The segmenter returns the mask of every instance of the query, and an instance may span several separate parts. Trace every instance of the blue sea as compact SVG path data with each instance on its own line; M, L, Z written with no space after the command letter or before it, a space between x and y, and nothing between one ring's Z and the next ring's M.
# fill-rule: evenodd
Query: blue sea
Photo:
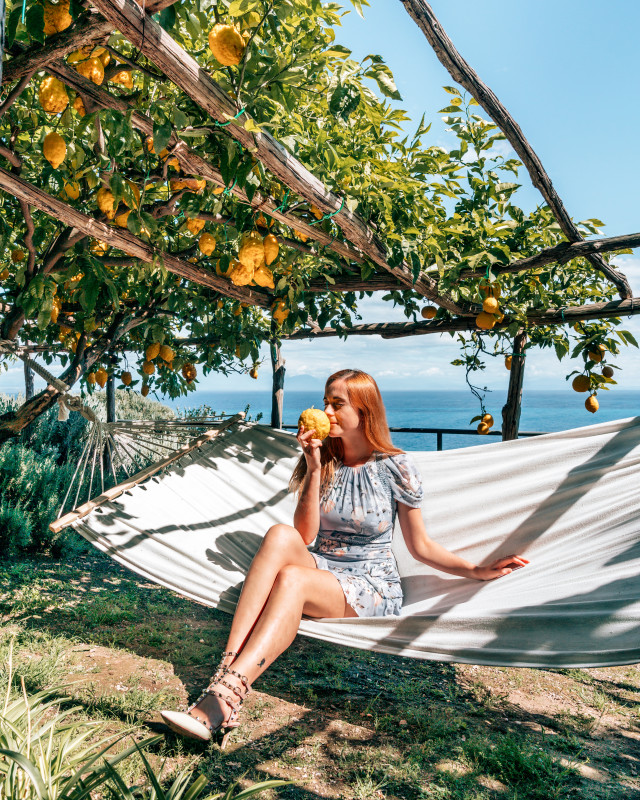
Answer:
M640 391L612 391L599 393L600 410L595 414L588 413L584 407L585 394L579 395L572 391L524 390L520 431L551 432L640 415ZM473 431L477 423L470 425L470 419L479 413L479 403L470 393L458 391L384 391L383 395L390 427L419 427L460 428ZM262 413L261 423L270 424L271 392L224 392L198 391L187 400L163 401L177 409L192 408L207 405L217 412L236 413L249 405L249 415L254 418ZM289 390L284 390L284 424L295 425L301 411L311 406L322 409L322 391ZM394 433L392 437L395 444L404 450L436 450L436 434ZM495 442L500 439L490 436L444 434L442 448L447 449ZM485 400L486 410L493 415L495 422L494 430L499 430L501 425L501 409L505 401L504 393L488 394Z

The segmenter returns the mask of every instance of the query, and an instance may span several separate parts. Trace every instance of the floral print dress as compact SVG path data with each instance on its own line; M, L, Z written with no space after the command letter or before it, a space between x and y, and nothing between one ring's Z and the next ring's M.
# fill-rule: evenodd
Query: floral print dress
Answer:
M340 582L347 602L359 616L368 617L400 614L403 596L396 561L391 548L397 502L416 508L421 506L423 491L420 475L406 453L389 456L374 453L367 463L358 467L349 467L343 464L337 467L333 484L320 500L320 529L316 539L309 549L318 568L329 570Z

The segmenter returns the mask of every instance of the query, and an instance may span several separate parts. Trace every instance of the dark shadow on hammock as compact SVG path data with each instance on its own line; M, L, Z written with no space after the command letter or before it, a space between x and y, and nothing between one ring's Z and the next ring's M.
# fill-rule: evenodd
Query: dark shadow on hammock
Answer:
M276 506L286 498L289 493L288 489L282 489L270 498L225 516L187 525L172 524L159 527L153 530L153 536L161 535L181 530L187 535L191 532L202 530L207 530L242 520L270 507ZM116 508L110 508L106 505L96 509L94 513L99 516L101 525L108 526L116 526L123 521L128 521L134 529L142 521L137 517L126 512L123 507L117 500L110 503ZM133 548L150 535L146 532L141 532L131 535L126 541L119 542L118 547L124 549ZM211 497L211 503L215 503L215 498Z
M614 465L638 445L638 435L630 430L639 426L640 417L635 417L626 424L591 457L571 470L554 492L492 552L485 555L484 563L489 563L500 556L512 553L526 553L527 545L533 542L550 528L573 506L583 499L600 480L611 472ZM447 592L437 610L424 617L420 617L420 627L418 635L422 635L439 620L443 613L452 611L458 604L469 602L484 584L480 582L461 581L461 585ZM394 647L399 642L409 648L416 635L416 614L405 617L399 617L391 635L380 640L379 647ZM619 596L611 599L611 613L604 618L598 617L589 631L589 639L601 651L604 643L591 637L596 627L605 623L619 609L627 605ZM513 620L520 615L520 611L510 615L502 624L502 632L490 646L498 651L501 646L509 648L506 634L507 626L513 627ZM640 577L621 580L621 587L629 588L634 585L636 602L640 593ZM607 589L606 585L588 595L588 599L601 599L606 597ZM631 554L616 556L626 562L636 558L640 541L631 548ZM539 615L545 604L527 609ZM562 645L563 631L560 625L558 646ZM522 652L530 653L537 649L524 646ZM545 646L543 638L534 634L534 638L540 639L540 646ZM463 660L471 661L473 650ZM608 636L605 649L610 649ZM576 594L576 602L584 595ZM402 535L397 528L395 535ZM541 627L544 632L544 618ZM636 660L640 660L639 651ZM482 663L489 663L485 658Z
M208 561L228 571L241 571L246 573L262 541L262 537L254 533L246 531L233 531L218 536L215 543L216 551L210 548L206 549L206 556Z

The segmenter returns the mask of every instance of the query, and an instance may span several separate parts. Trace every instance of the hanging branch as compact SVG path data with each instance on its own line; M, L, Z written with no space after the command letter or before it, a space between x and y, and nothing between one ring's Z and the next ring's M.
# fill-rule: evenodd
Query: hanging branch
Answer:
M345 237L373 262L396 276L404 285L427 297L455 314L466 315L473 313L437 291L437 281L423 274L414 282L412 269L405 263L394 268L387 260L385 247L373 230L363 219L345 207L345 198L333 194L282 145L266 132L248 132L244 126L250 118L243 109L241 114L225 92L176 41L151 18L145 16L141 8L132 0L94 0L95 6L151 61L206 112L222 123L233 120L227 129L228 133L256 156L283 183L327 214L331 214L334 222L342 231Z
M583 237L570 217L537 155L524 136L521 129L497 97L458 52L442 27L426 0L400 0L409 14L424 34L441 62L455 81L465 88L485 110L502 131L526 168L535 187L540 191L568 240L573 243L583 241ZM592 265L603 273L617 288L622 299L632 298L632 291L626 277L607 264L601 256L592 253L586 256Z
M0 106L0 119L3 116L29 84L34 73L33 72L29 72L21 79L11 91L5 100Z

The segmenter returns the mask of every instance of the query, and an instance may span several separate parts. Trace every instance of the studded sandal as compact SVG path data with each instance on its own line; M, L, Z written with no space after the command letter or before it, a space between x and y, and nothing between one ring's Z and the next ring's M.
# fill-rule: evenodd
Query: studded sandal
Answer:
M225 748L230 735L239 725L238 719L240 708L244 700L251 690L247 677L229 668L224 667L223 677L214 680L208 686L186 712L162 711L161 715L170 728L178 734L204 741L209 741L213 734L221 734L221 749ZM208 723L200 721L190 712L208 695L215 696L224 702L231 710L229 718L220 722L217 726L213 726ZM238 678L241 686L234 686L222 678L229 672ZM212 687L221 685L231 691L235 698L217 691ZM218 670L214 676L214 679L218 676Z

